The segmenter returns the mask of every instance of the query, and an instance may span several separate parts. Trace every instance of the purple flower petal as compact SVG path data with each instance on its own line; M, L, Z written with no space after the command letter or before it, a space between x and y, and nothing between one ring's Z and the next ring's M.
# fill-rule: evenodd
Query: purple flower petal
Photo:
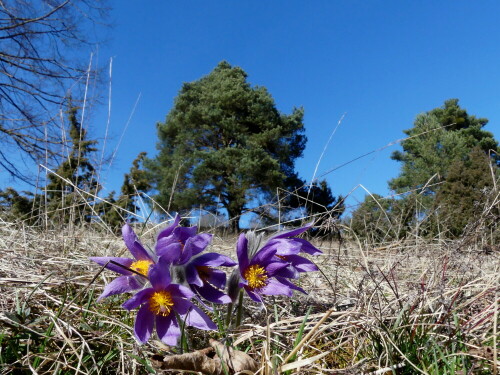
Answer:
M225 288L226 280L226 275L224 271L213 269L211 269L208 274L209 274L208 278L205 280L209 283L216 287L216 288L223 289Z
M271 262L265 265L264 267L268 277L272 277L276 272L289 266L289 263L281 261L276 261L278 262Z
M302 246L300 242L296 241L296 239L272 239L266 243L265 248L271 248L276 250L276 255L283 255L298 254L300 251Z
M149 306L150 305L146 304L140 308L137 315L134 328L134 332L136 337L138 341L142 344L146 343L149 339L151 335L153 329L154 323L154 314L149 310Z
M180 215L176 214L176 215L172 224L166 228L162 230L159 234L157 239L158 241L163 238L166 237L170 236L174 230L178 225L181 219Z
M248 288L245 287L245 289L250 298L256 302L263 303L263 301L259 294L258 294L254 292Z
M290 264L288 264L288 266L284 268L277 270L274 274L273 272L273 276L279 276L287 278L295 279L299 278L299 274L298 270L296 270L294 266Z
M193 248L191 245L192 238L188 238L183 246L181 251L180 256L176 262L176 263L181 265L187 263L191 258L193 254Z
M201 287L204 283L200 276L198 271L196 267L191 262L185 266L185 270L186 280L189 284L195 285Z
M125 293L141 288L141 284L137 282L134 276L120 276L109 283L105 287L103 292L96 301L99 301L109 296L119 294Z
M270 248L268 248L265 246L257 252L252 258L250 262L250 265L254 264L258 264L263 265L269 263L272 259L273 257L276 253L276 249Z
M311 222L302 227L285 232L284 232L272 237L272 239L285 238L295 237L296 236L306 231L312 227L314 223L315 222Z
M277 276L276 279L283 284L288 286L291 289L299 291L305 294L307 294L307 292L303 289L290 282L290 281L284 278L280 277Z
M174 243L180 243L180 241L172 235L172 236L165 237L158 239L156 244L155 247L156 252L158 252L163 247L169 246L170 245Z
M185 298L190 299L195 295L192 290L182 285L176 284L170 284L166 289L170 294L171 292L172 297L179 298Z
M185 244L188 239L196 235L197 231L197 227L195 226L193 227L177 227L174 231L172 235L179 241L184 244Z
M208 284L206 284L201 287L194 286L194 288L197 292L197 293L208 301L215 303L222 304L230 303L231 301L230 297L221 291L215 288Z
M103 266L108 269L123 275L130 275L134 274L131 271L127 270L134 261L134 259L117 257L90 257L89 259L95 262L101 266ZM122 265L123 267L112 263L110 262L114 262Z
M237 256L240 269L244 270L248 267L249 263L248 254L248 241L245 235L246 234L241 234L238 239L237 246Z
M193 305L186 315L185 320L186 324L193 327L204 330L216 330L217 328L216 324L200 309L196 306Z
M182 251L182 244L178 242L173 242L169 239L163 239L157 243L156 250L157 255L162 258L166 259L170 263L177 263L181 255ZM161 243L161 241L169 242L166 246L165 243Z
M220 266L235 266L237 263L230 258L226 256L216 253L205 253L193 259L190 263L194 265L215 267Z
M193 258L185 267L187 283L196 285L200 287L203 286L204 282L208 282L219 288L224 289L226 277L225 272L211 268L214 267L224 265L229 265L233 266L237 264L226 256L215 253L207 253Z
M259 293L266 295L282 295L289 296L289 297L293 295L293 292L289 286L285 285L277 280L273 278L274 279L269 279L267 285L260 289Z
M135 233L131 227L126 223L122 228L122 233L124 241L127 247L136 260L153 260L151 256L142 245L139 241Z
M323 254L322 251L321 251L314 246L308 241L303 239L298 238L294 240L297 241L302 244L301 251L307 253L311 255L316 255Z
M179 315L184 316L189 310L193 308L194 305L189 301L178 297L173 296L173 301L174 303L173 308Z
M175 314L170 314L165 317L160 315L156 316L156 328L158 336L162 342L168 345L173 346L177 345L178 338L181 334L181 333Z
M159 289L163 290L167 288L171 282L170 269L170 264L164 257L160 257L159 261L157 264L150 267L148 275L151 284L155 290L159 290Z
M191 238L190 244L189 244L192 249L192 254L193 256L198 254L205 250L212 240L213 235L205 233L201 233L192 237ZM187 243L186 241L186 245L187 247Z
M148 300L154 292L154 288L148 288L143 290L142 290L137 293L132 297L123 303L122 306L125 309L130 311L131 310L147 302Z
M239 280L239 285L238 283L239 288L241 288L247 286L248 286L248 281L241 276Z
M318 268L314 263L307 259L301 256L297 255L291 255L286 257L286 261L290 262L291 265L299 272L311 272L318 271Z

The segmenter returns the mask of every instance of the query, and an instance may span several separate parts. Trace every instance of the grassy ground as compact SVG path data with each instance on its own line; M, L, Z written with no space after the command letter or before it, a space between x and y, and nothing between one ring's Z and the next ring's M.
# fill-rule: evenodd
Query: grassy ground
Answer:
M500 253L477 244L458 247L452 242L428 242L418 239L389 244L340 243L325 241L315 243L325 254L314 259L323 271L304 276L299 284L309 292L308 296L296 295L291 299L269 298L265 308L246 302L243 323L239 329L207 334L190 331L189 349L199 349L206 346L210 337L229 342L248 353L261 364L261 374L321 374L496 374L500 366L498 321L499 317ZM88 260L88 256L105 255L121 256L127 252L120 238L96 229L78 228L51 231L17 227L8 223L0 223L0 373L79 374L108 373L140 374L156 372L149 359L153 354L179 352L154 339L142 347L136 344L132 331L134 315L120 308L125 296L110 297L102 303L95 302L103 286L115 277L111 271L104 271ZM234 238L215 237L212 249L233 255ZM141 236L144 243L153 243L155 229ZM224 311L216 310L213 318L224 315Z

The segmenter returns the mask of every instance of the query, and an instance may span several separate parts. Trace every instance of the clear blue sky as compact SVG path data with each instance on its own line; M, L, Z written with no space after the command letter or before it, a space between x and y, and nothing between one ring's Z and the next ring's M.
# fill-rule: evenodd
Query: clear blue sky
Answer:
M151 157L156 153L156 123L165 119L183 82L196 80L207 74L223 59L247 71L250 83L267 87L282 112L289 114L294 106L304 106L308 143L303 157L295 163L301 177L310 180L325 144L342 115L347 114L328 147L318 170L319 175L338 165L404 136L403 130L410 128L416 115L441 105L448 98L460 98L460 104L472 114L491 119L486 128L500 138L500 1L488 1L354 1L159 1L116 0L110 17L114 26L109 32L109 42L99 48L98 63L105 67L113 57L110 137L106 147L110 153L124 133L113 164L102 176L107 190L119 190L125 173L139 152L146 150ZM387 180L398 175L399 165L389 158L396 145L326 175L334 193L346 195L360 183L373 193L388 194ZM103 137L108 110L104 104L94 115L90 126L93 136ZM347 203L354 204L365 195L360 190Z

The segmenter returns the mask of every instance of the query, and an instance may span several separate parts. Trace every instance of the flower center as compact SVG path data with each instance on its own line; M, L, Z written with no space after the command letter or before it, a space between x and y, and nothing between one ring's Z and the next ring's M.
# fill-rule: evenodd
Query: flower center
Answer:
M131 269L145 276L147 276L149 268L153 263L151 260L139 260L134 262L130 265L130 269Z
M244 271L243 277L248 281L248 286L252 289L259 289L267 285L268 276L264 268L258 265L252 265Z
M165 317L169 315L172 310L172 307L174 304L170 293L166 291L157 291L152 294L149 301L149 307L150 311L156 315L160 315Z
M196 269L200 278L204 281L206 281L210 278L212 269L212 267L206 266L196 266Z

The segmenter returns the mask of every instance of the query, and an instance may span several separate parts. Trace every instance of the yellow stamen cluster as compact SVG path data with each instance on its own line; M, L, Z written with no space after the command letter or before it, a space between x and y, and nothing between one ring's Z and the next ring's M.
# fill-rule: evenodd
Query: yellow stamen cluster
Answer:
M139 260L134 262L130 265L130 269L131 269L145 276L147 276L149 268L153 263L151 260Z
M248 281L248 286L252 289L259 289L267 285L268 276L264 268L258 265L252 265L244 271L243 277Z
M156 315L160 315L165 317L169 315L172 311L172 307L174 304L170 293L166 291L157 291L152 294L149 301L149 307L150 311Z

